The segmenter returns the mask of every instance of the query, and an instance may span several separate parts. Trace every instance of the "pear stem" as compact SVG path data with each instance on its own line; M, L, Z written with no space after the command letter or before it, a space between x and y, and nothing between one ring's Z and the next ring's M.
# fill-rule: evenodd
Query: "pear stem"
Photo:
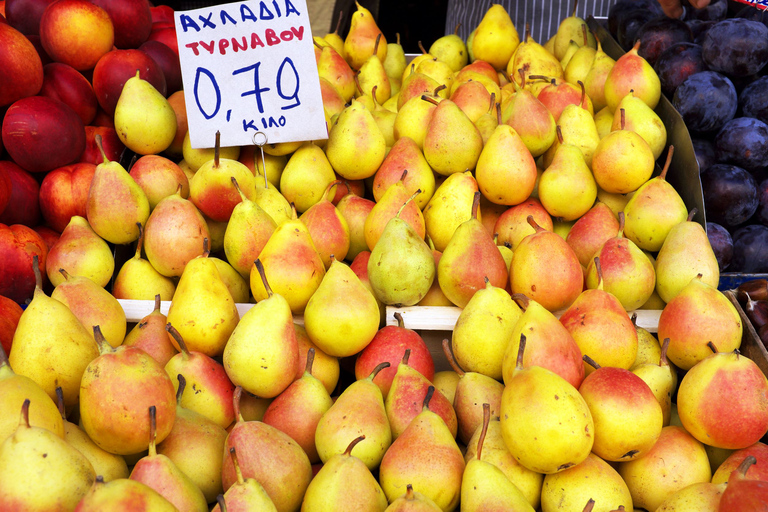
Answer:
M403 328L404 328L404 321L401 313L399 312L395 312L393 316L397 320L398 324L398 327Z
M667 353L670 342L670 338L665 338L661 346L660 360L659 365L663 367L668 367L669 365L667 357Z
M379 32L376 37L376 38L373 51L373 55L377 55L378 47L379 46L382 35L382 34L383 33Z
M521 68L517 70L521 78L521 82L520 87L523 88L525 87L526 81L525 73L523 69Z
M524 312L529 306L530 300L527 296L521 293L515 293L510 296L514 300L518 303Z
M435 97L441 91L447 88L447 85L443 84L442 84L435 88L433 95L434 93Z
M214 162L213 166L214 168L218 168L219 167L220 159L220 131L217 130L215 137L214 156Z
M425 397L423 401L423 410L425 409L429 410L429 404L432 398L435 391L435 387L432 385L430 385L426 393Z
M473 198L472 208L471 212L471 216L473 219L477 219L477 216L479 208L481 192L479 191L478 191L474 193Z
M534 215L528 215L526 220L530 226L534 228L534 229L537 233L545 230L544 228L537 224L533 216Z
M414 499L414 492L412 484L408 483L410 484L407 484L407 490L405 496L406 501L410 501Z
M626 109L622 108L620 110L620 128L621 130L625 130L626 121L625 110Z
M580 105L583 109L587 110L587 106L586 99L587 98L584 83L580 80L577 81L577 82L581 89L581 94Z
M523 364L524 352L526 347L527 339L525 335L521 333L520 338L518 352L516 362L516 370L523 370Z
M578 4L578 0L574 0L574 6L572 14L572 17L576 17L577 8Z
M582 358L585 362L594 368L598 369L602 367L588 355L584 354Z
M241 201L246 202L244 201L248 200L247 198L239 186L238 182L234 176L231 176L231 181L236 189L241 198Z
M315 348L313 347L308 350L306 358L305 370L305 374L306 373L311 375L312 373L313 364L315 356Z
M178 384L178 388L176 394L176 399L177 405L181 405L180 404L186 385L186 379L180 372L177 376Z
M234 446L229 448L230 455L237 477L237 482L240 484L244 484L244 479L243 474L237 459L236 450Z
M391 365L388 361L384 361L384 362L378 364L372 371L368 378L372 381L380 371L391 366Z
M618 214L619 228L618 232L617 237L622 237L625 223L625 216L623 211L619 211Z
M595 500L591 498L590 498L583 510L583 512L592 512L593 509L595 504Z
M202 256L204 257L208 257L210 253L209 239L206 237L204 237L203 242L203 251Z
M405 180L408 173L408 169L404 169L402 173L401 174L401 178L400 176L399 181L404 183Z
M373 101L375 107L377 107L379 104L376 97L376 92L378 88L378 86L377 84L373 86L371 92L372 101Z
M556 133L559 144L563 144L564 142L564 140L561 128L558 124L556 127Z
M42 277L41 272L39 268L39 257L36 253L33 256L33 271L35 278L35 285L36 289L42 290Z
M594 261L598 281L597 288L598 289L602 290L603 288L603 276L602 269L600 261L599 256L595 256Z
M714 354L720 353L719 352L714 342L710 341L707 344L707 345Z
M476 453L476 459L481 461L482 450L484 442L487 432L489 424L490 418L490 403L483 403L483 419L482 428L478 439Z
M398 45L402 44L400 42L400 34L398 31L396 34L396 44Z
M351 193L351 189L349 183L345 180L335 180L329 184L323 196L323 199L330 202L333 201L328 197L331 191L334 187L338 185L342 185L346 186L349 195ZM334 195L335 197L335 190Z
M24 426L28 428L30 427L29 418L29 413L30 399L26 398L22 404L20 420L19 426Z
M103 159L103 163L108 163L109 161L107 157L103 148L103 143L102 138L100 134L96 134L94 138L97 146L101 154Z
M697 208L694 207L689 213L687 219L689 222L693 220L698 211Z
M63 420L67 421L64 403L63 390L61 386L57 386L55 389L56 397L57 397L56 404L59 412Z
M134 259L138 260L141 259L141 253L143 241L144 232L144 228L141 222L136 222L139 232L139 237L137 241L135 254L134 255Z
M674 153L674 146L670 145L666 161L661 173L659 177L660 179L665 180L667 172L668 172L672 159L672 157Z
M401 364L407 365L409 361L409 358L411 353L411 349L409 348L407 349L406 349L403 357L401 361Z
M93 330L94 338L99 348L101 354L107 353L115 351L113 347L107 342L102 333L99 325L94 325Z
M242 386L237 385L233 393L233 406L234 414L238 422L244 422L244 418L241 414L240 407L240 403L242 395L243 390Z
M227 512L227 510L225 498L223 494L219 494L216 499L218 506L219 506L220 512Z
M58 271L65 279L66 280L67 280L71 277L70 276L66 270L62 268L59 268Z
M322 50L323 46L321 46L318 42L313 39L313 42L314 46Z
M154 300L154 308L153 312L159 312L161 308L161 296L160 294L156 294Z
M525 27L525 31L524 42L526 42L527 43L531 35L530 32L530 23L526 23Z
M258 258L254 263L259 274L268 296L269 297L273 296L273 291L268 283L264 267L262 262Z
M178 344L182 353L187 357L188 357L190 353L183 338L176 328L170 323L166 323L166 330L174 339Z
M421 99L429 102L435 105L438 105L438 101L431 97L427 95L423 95L422 94Z
M336 27L333 33L338 35L339 33L340 27L342 20L343 14L343 10L340 10L338 19Z
M419 188L408 198L398 210L396 217L400 218L399 217L401 212L403 211L407 204L422 192L420 188ZM403 173L407 172L407 170Z
M583 46L587 46L588 42L588 35L586 23L581 25L582 29L583 41ZM575 7L574 9L574 16L575 14Z
M417 43L418 47L422 52L422 54L428 54L428 52L424 47L421 40L420 39Z
M757 463L756 458L752 455L748 455L742 462L738 467L737 470L742 476L742 477L746 477L746 473L751 466Z
M496 103L495 100L495 93L491 93L491 104L494 106L496 114L497 124L502 124L502 120L501 107L500 103Z
M157 454L156 449L156 405L149 406L150 433L149 434L149 456L154 458Z
M465 373L458 364L452 352L450 341L447 338L442 340L442 347L447 361L451 367L460 377L464 377Z
M356 438L352 440L342 455L351 456L351 452L357 444L361 442L365 439L365 435L361 435Z

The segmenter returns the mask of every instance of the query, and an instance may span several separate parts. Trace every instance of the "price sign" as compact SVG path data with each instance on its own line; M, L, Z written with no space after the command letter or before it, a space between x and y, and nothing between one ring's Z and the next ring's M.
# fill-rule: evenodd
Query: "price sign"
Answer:
M255 132L265 133L269 143L323 139L327 137L323 106L308 14L305 0L251 0L174 13L191 143L193 148L209 148L214 146L216 131L221 132L221 146L252 145Z

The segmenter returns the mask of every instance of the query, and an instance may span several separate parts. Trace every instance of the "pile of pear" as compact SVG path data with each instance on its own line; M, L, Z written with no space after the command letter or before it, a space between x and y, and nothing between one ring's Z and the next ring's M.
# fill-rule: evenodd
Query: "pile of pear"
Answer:
M528 32L521 41L506 11L494 4L466 42L446 35L408 64L399 44L387 43L369 12L358 6L347 38L314 38L329 135L327 140L234 147L194 150L185 137L178 181L152 186L105 157L93 176L85 217L75 215L47 256L45 267L51 293L39 271L34 295L18 320L9 356L0 355L0 510L126 510L126 503L144 502L148 510L278 510L580 510L716 511L730 479L768 479L768 447L760 442L768 430L768 381L754 362L739 354L743 330L738 310L719 289L718 265L703 229L665 178L673 153L654 108L659 97L658 77L634 49L614 63L575 15L565 19L554 39L540 46ZM435 373L434 355L404 313L396 325L385 326L386 306L461 307L452 336L441 348L452 370ZM154 300L154 310L132 326L122 307L133 300ZM634 323L633 311L661 309L656 337ZM131 246L135 256L118 265L114 247ZM150 83L131 82L155 102ZM758 464L730 474L751 455ZM654 178L657 158L666 162Z

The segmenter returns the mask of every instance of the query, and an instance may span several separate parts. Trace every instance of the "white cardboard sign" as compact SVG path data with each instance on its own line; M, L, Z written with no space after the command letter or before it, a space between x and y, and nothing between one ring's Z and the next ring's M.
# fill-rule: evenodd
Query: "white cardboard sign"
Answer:
M269 143L325 139L327 132L309 19L305 0L250 0L174 13L191 143L193 148L209 148L214 146L216 131L221 132L221 147L253 145L256 132L264 132Z

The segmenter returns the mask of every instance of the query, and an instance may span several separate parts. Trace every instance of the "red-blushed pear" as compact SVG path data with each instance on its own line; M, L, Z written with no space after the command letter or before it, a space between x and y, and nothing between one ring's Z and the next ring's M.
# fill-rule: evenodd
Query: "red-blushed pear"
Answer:
M749 468L756 462L754 456L748 456L738 468L732 472L725 491L724 491L720 501L719 512L729 512L744 511L765 512L768 508L768 482L759 480L750 480L747 476Z
M244 478L238 463L235 447L230 447L229 452L237 477L237 481L228 489L226 493L217 495L215 499L217 505L213 507L212 512L246 512L250 511L277 512L276 508L270 497L260 483L255 478Z
M691 280L663 309L658 322L658 339L670 338L670 342L667 357L676 366L684 370L689 370L697 363L711 355L709 343L713 341L719 352L730 352L739 348L741 344L743 326L737 310L726 296L716 288L704 282L699 275Z
M0 510L37 510L41 511L72 510L86 493L96 477L94 468L85 456L59 436L46 429L29 425L29 412L30 400L26 398L21 408L21 419L15 432L0 445Z
M290 436L271 426L260 421L245 421L239 413L239 400L242 389L238 387L235 392L234 401L237 421L230 431L226 441L223 455L222 480L225 493L239 481L232 458L229 455L232 448L236 449L238 464L245 480L252 478L261 484L279 512L286 512L298 510L305 492L312 478L312 467L306 454Z
M504 387L502 383L484 374L470 371L466 372L457 364L451 349L449 340L444 339L442 345L444 353L450 365L459 376L459 380L454 395L454 399L452 403L457 419L457 433L459 441L466 445L479 427L483 427L484 405L489 405L489 414L498 420L501 407L501 398Z
M486 278L493 286L504 288L509 278L506 264L496 245L478 217L480 192L475 192L470 218L458 226L442 253L437 269L437 276L440 286L447 298L460 307L465 307L477 290L486 288Z
M0 66L3 70L3 85L0 89L0 106L7 106L20 99L38 94L42 86L43 80L43 67L41 59L33 44L18 30L8 24L0 23L0 41L5 50L0 57Z
M422 408L419 403L418 397L422 396L432 384L420 373L409 365L410 352L407 348L404 355L399 363L388 394L385 400L385 407L391 428L393 440L398 438L406 429L414 418L421 412ZM451 402L438 391L434 395L431 410L440 417L451 434L455 439L458 429L458 423L456 413Z
M353 382L341 393L318 423L315 435L315 442L321 460L328 460L335 455L343 453L351 436L365 435L367 440L356 445L354 455L364 462L369 469L374 470L379 466L382 458L392 442L392 434L381 391L373 380L381 370L391 365L385 361L376 366L369 376Z
M124 512L128 510L132 512L178 512L177 508L153 489L142 483L126 478L120 478L106 483L102 477L98 476L91 487L75 508L75 512Z
M98 105L96 97L90 82L79 72L69 65L57 62L53 62L45 65L43 69L44 75L43 84L39 94L48 97L61 101L71 107L81 119L84 125L89 125L95 117Z
M724 483L717 484L709 482L703 482L690 485L677 491L660 504L656 511L661 512L718 512L719 506L723 492L728 485Z
M372 190L374 198L377 202L382 199L387 189L401 180L406 189L408 196L418 190L422 191L414 200L420 209L424 208L435 192L435 179L434 174L425 159L422 152L411 138L407 136L401 136L393 145L374 176ZM408 172L403 180L402 177L407 168Z
M397 216L409 224L418 237L423 239L426 235L426 228L424 216L416 201L408 201L417 191L409 192L405 185L405 180L408 174L407 169L402 172L398 181L389 187L375 204L366 218L364 226L364 235L368 250L373 251L389 220Z
M39 194L40 208L43 217L47 225L60 233L64 230L73 216L77 215L82 217L86 217L86 204L91 181L95 172L96 165L89 163L76 163L52 170L45 175L40 186Z
M138 453L144 450L148 440L150 427L147 417L149 407L155 405L157 413L157 438L161 441L168 435L174 423L176 408L175 391L171 379L161 366L141 348L120 346L114 349L105 341L97 325L94 329L94 335L101 354L87 365L81 381L79 398L81 419L85 431L98 446L111 453L125 455Z
M109 283L114 271L114 257L108 243L96 233L85 218L76 215L72 217L58 241L49 251L46 260L46 273L53 286L57 286L66 280L58 271L59 267L67 269L71 274L89 278L102 288Z
M549 231L553 231L553 220L549 214L538 199L531 197L525 201L508 209L500 215L494 227L493 234L498 234L497 245L509 243L513 251L515 251L520 242L527 236L536 232L536 229L531 226L527 221L527 216L532 215L537 225Z
M724 460L717 469L712 478L712 483L722 483L727 482L733 471L749 456L755 457L755 463L751 466L747 475L744 475L745 478L750 479L768 481L768 445L761 442L757 442L749 447L735 451Z
M365 223L368 215L376 203L368 199L352 194L346 194L337 204L337 210L347 223L350 235L350 245L346 257L347 261L353 261L361 251L369 251L365 236Z
M129 478L143 483L158 492L180 510L186 510L192 512L206 512L208 508L206 499L199 487L165 455L158 454L156 448L156 410L155 406L149 406L149 454L137 461L133 467Z
M434 376L434 361L424 340L416 331L406 328L402 316L398 311L393 314L398 325L389 325L379 329L371 342L358 356L355 361L355 376L357 380L366 378L380 362L388 361L390 366L378 372L372 381L381 388L382 395L386 398L397 370L397 365L406 349L410 349L409 365L418 371L431 382Z
M37 255L33 255L33 265L36 281L34 296L21 315L13 340L13 349L9 357L9 363L17 374L27 376L38 384L53 400L56 395L55 390L57 386L63 387L65 406L71 407L77 404L80 384L85 370L89 363L99 355L99 348L94 339L73 313L62 303L46 295L42 289L42 278L38 266Z
M223 428L227 428L235 419L233 407L233 395L235 387L227 375L222 364L202 353L189 350L180 334L171 324L167 323L165 328L179 347L181 352L171 357L164 367L168 375L182 375L188 384L194 392L181 397L180 406L194 411L206 417ZM173 381L175 390L179 388L178 381Z
M385 512L438 512L442 510L429 498L418 492L414 491L412 484L408 483L406 487L406 492L393 500L387 508Z
M37 178L9 160L0 161L0 167L4 168L3 172L8 180L10 188L6 207L0 215L0 223L8 225L20 224L32 228L40 224L39 191L40 187Z
M135 49L111 49L101 57L93 68L92 84L101 108L110 116L114 116L116 106L126 81L136 76L138 70L140 78L149 82L161 95L165 96L167 85L161 68L148 54Z
M517 343L516 364L511 378L505 380L506 385L502 397L500 418L503 439L510 452L520 464L533 471L546 474L556 473L583 462L590 453L594 440L594 425L588 405L575 388L557 374L541 366L524 366L523 362L526 349L526 334L521 334Z
M320 47L315 43L315 57L319 76L327 81L331 84L341 97L345 103L350 101L353 97L355 92L354 72L350 66L337 49L329 45L325 45Z
M169 360L178 352L172 342L172 337L166 330L167 319L166 315L161 312L161 294L156 294L154 298L154 308L152 312L142 318L128 333L123 342L123 346L135 346L142 349L155 359L161 366L165 367Z
M451 94L450 98L467 116L474 124L487 110L491 99L491 95L487 89L479 82L472 79L462 83L455 88Z
M5 354L9 354L11 350L13 337L23 310L18 303L7 297L0 295L0 346L4 350Z
M672 393L677 389L677 370L673 366L669 364L666 355L669 344L669 338L665 338L662 346L658 364L654 362L648 362L633 366L631 370L634 374L641 378L650 388L660 405L662 411L664 427L669 425L671 413L671 399Z
M322 382L329 395L336 389L339 380L340 372L340 366L338 358L328 355L314 345L306 332L304 326L294 322L295 331L299 354L297 361L295 378L298 379L303 376L306 367L310 349L314 349L314 359L312 367L312 374Z
M3 267L0 273L0 294L22 305L28 299L32 298L35 288L36 279L33 269L33 260L41 273L45 273L45 263L48 249L42 238L32 229L23 225L10 225L0 224L0 251L3 255ZM42 275L40 285L42 288Z
M244 194L240 187L234 175L230 180L241 197L241 202L234 206L224 234L224 250L227 260L243 278L249 278L254 259L258 258L261 251L276 228L276 224L270 215Z
M520 69L521 84L513 81L514 94L508 102L502 101L502 120L516 131L531 154L535 158L545 153L548 148L554 143L556 136L556 122L549 109L530 92L525 86L524 70Z
M223 354L223 364L227 374L232 382L257 396L264 398L272 398L278 396L294 381L296 364L298 359L298 348L291 309L287 300L280 294L273 291L267 279L267 270L260 259L256 259L254 266L255 272L260 278L268 296L246 312L240 320L226 343ZM253 366L254 359L260 361L259 365Z
M51 298L58 300L67 306L87 330L91 331L96 325L100 326L103 335L111 346L116 347L122 344L125 337L127 325L126 316L122 306L115 297L102 287L87 277L78 276L69 274L65 269L60 268L59 272L64 276L65 281L56 286L51 294Z
M511 288L514 294L521 293L536 301L551 312L569 307L583 290L583 271L575 253L562 237L538 225L530 214L527 220L536 232L526 237L513 249L514 253L510 274Z
M653 293L656 285L656 275L653 263L643 251L637 247L634 242L624 236L624 212L619 212L617 234L606 239L593 254L592 258L586 266L586 287L592 289L597 288L600 281L594 259L599 256L602 270L602 285L605 291L610 293L616 297L626 311L631 311L639 308L646 303Z
M83 0L67 0L47 6L40 20L40 32L41 42L46 52L54 61L65 63L80 71L92 70L101 57L112 49L114 41L114 27L108 13L96 4Z
M594 114L592 103L590 98L584 94L584 89L582 84L581 86L563 81L557 80L553 78L548 85L540 90L536 97L550 112L557 123L562 113L567 105L572 105L580 106L587 111L593 116ZM530 75L528 78L532 80L545 78L539 75Z
M594 423L594 443L591 451L606 461L625 461L641 458L651 449L659 437L663 426L663 416L661 407L647 383L627 369L599 365L585 353L584 360L594 368L594 372L587 375L578 390L589 407Z
M392 501L402 494L402 490L409 482L413 485L445 511L455 510L460 497L462 475L465 468L464 460L450 429L446 425L441 417L430 409L430 404L435 388L430 385L426 391L423 401L422 409L387 451L382 461L379 471L379 480L388 500Z
M324 413L330 408L333 402L323 383L312 374L315 351L312 347L307 354L306 368L302 376L289 385L286 389L272 401L266 410L262 421L277 428L287 434L297 442L307 454L311 463L321 462L315 444L315 433L319 422Z
M642 99L652 110L657 106L661 94L660 81L654 69L638 52L641 42L639 38L632 48L618 59L606 77L604 85L606 104L615 112L622 99L632 91L636 97Z
M604 242L614 237L620 228L618 220L611 210L605 203L598 201L591 209L577 220L569 231L566 240L576 254L582 266L586 268L593 260L593 258Z
M144 228L140 227L141 234L136 243L136 250L134 256L126 261L117 273L112 286L112 295L117 299L142 300L153 300L157 295L163 300L170 301L174 294L176 286L173 280L159 273L148 260L141 257L144 237Z
M323 260L326 270L330 267L332 259L342 260L346 258L350 245L349 227L343 215L340 214L335 205L331 201L331 192L335 193L335 187L343 185L344 181L340 180L335 180L326 187L325 192L321 199L306 210L299 218L307 227L313 242Z
M171 160L159 155L143 155L130 168L129 173L146 194L152 211L162 199L175 193L179 186L181 186L181 196L185 198L189 197L189 182L186 176L177 164Z
M634 364L638 351L637 331L629 316L617 298L602 287L601 259L594 257L594 264L597 269L598 283L596 288L584 290L560 317L560 321L568 331L576 342L582 354L594 354L593 358L600 366L620 368L627 370ZM585 363L585 372L588 376L593 370L592 365Z
M376 55L382 62L385 60L387 52L387 44L386 39L377 25L376 21L369 10L357 3L357 10L352 14L350 29L344 41L344 46L345 58L353 69L359 70L371 54L375 51ZM380 44L376 46L378 40Z
M729 449L743 449L757 442L768 430L768 380L756 364L751 360L739 354L738 350L727 352L718 352L714 343L710 342L710 346L715 353L699 362L687 372L680 383L677 395L678 413L682 424L696 439L711 446ZM740 397L735 401L734 396Z
M29 421L31 425L46 429L63 438L65 432L62 420L55 403L40 386L28 377L15 373L10 366L4 350L0 350L0 412L0 446L8 437L12 436L19 424L18 419L14 413L19 411L25 399L29 399L31 403L29 411Z
M580 349L571 335L555 315L546 309L542 305L522 294L516 294L511 297L520 304L523 313L516 323L505 352L502 367L504 384L508 384L516 368L521 334L525 334L527 341L525 356L522 362L523 367L540 366L555 373L577 388L584 379L585 370Z
M223 492L221 478L222 456L227 435L226 430L204 416L180 405L181 400L184 394L186 383L182 375L178 375L178 389L176 395L177 401L176 416L173 427L167 437L156 446L157 453L168 457L175 465L179 469L189 477L202 492L207 503L213 502L218 494Z
M710 481L712 473L704 446L680 426L668 426L663 428L657 441L644 457L618 463L618 470L630 491L634 507L641 507L646 510L655 510L668 498L678 491L690 485Z

